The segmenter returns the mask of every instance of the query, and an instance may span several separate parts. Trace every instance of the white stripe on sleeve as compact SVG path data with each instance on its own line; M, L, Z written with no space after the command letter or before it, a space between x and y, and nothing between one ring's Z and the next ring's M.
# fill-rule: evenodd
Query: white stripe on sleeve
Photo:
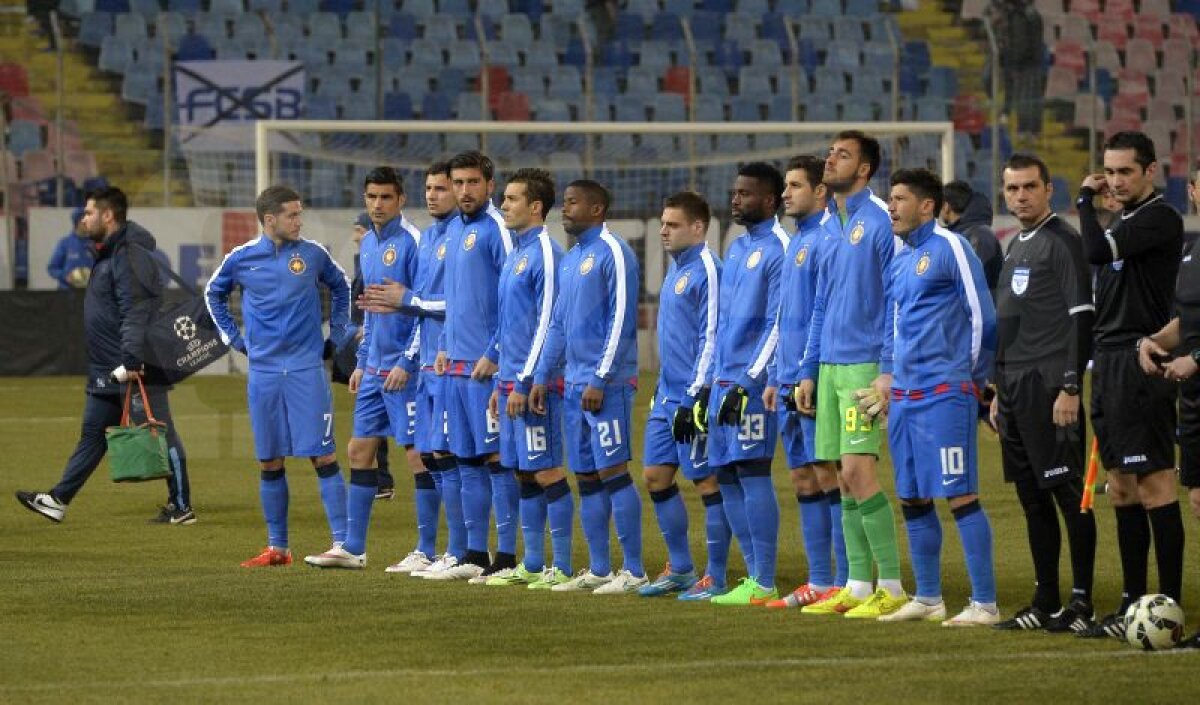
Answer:
M606 379L611 371L620 342L624 320L627 293L625 280L626 268L623 252L618 242L605 225L600 233L600 239L607 244L612 254L615 276L615 303L613 312L613 323L608 339L605 344L601 360L596 372L596 376Z
M544 229L538 236L542 259L543 281L543 287L541 309L534 338L525 362L517 379L522 382L533 374L550 328L556 283L555 279L557 267L555 263L549 233Z
M719 280L712 253L706 245L700 252L700 258L704 268L707 285L707 296L706 309L707 313L705 343L701 351L699 358L696 377L688 388L688 395L695 396L710 378L714 355L719 305Z
M971 357L973 365L978 362L982 344L983 322L981 306L971 269L962 244L962 240L956 235L938 226L934 228L934 233L946 240L954 255L964 286L971 318Z

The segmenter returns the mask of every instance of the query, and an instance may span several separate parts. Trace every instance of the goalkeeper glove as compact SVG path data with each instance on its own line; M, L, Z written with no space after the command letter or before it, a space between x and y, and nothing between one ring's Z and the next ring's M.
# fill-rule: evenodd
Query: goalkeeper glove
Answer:
M795 413L799 413L798 394L798 386L792 386L788 394L784 395L783 400L784 407L788 412Z
M692 408L693 416L693 424L698 434L708 433L708 405L711 389L708 387L703 387L698 393Z
M854 392L858 408L861 412L869 418L873 419L879 415L884 409L886 405L886 401L880 393L873 388L864 388Z
M748 401L748 393L741 385L734 385L726 394L719 409L717 421L719 425L737 426L741 424L741 419Z
M696 428L693 417L693 410L680 407L675 410L672 426L672 436L677 443L691 443L694 439L696 435Z

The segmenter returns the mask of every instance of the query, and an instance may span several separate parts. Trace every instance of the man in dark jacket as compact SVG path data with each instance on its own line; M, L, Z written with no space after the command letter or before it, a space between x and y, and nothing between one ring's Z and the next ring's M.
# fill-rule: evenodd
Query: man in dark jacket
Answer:
M196 521L190 502L185 452L172 420L166 387L143 378L146 328L158 310L162 287L162 273L153 253L157 245L152 235L142 227L126 220L127 202L125 194L116 188L105 188L89 194L81 226L99 248L85 296L84 322L88 360L88 378L80 438L58 484L47 492L18 491L16 495L21 504L55 522L62 522L66 509L107 452L105 428L121 423L125 382L134 383L140 378L146 381L147 401L134 390L130 414L134 423L143 423L149 414L166 424L169 462L168 501L152 523L190 524Z
M970 185L963 181L953 181L944 186L944 200L940 217L946 228L963 236L968 241L983 264L989 291L994 291L1003 265L1003 253L999 242L992 229L993 212L990 202L983 194L974 192Z

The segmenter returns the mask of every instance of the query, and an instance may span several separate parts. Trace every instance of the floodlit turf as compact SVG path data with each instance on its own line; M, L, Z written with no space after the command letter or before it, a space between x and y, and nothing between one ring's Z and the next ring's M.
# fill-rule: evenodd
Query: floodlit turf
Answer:
M290 460L291 540L298 564L283 569L245 570L237 566L265 543L242 378L191 380L173 393L172 404L188 451L198 523L187 527L146 525L166 496L162 485L112 485L103 463L59 526L26 511L11 498L15 489L45 489L54 483L75 441L82 402L81 379L0 379L0 537L0 702L382 701L405 702L815 702L1052 701L1162 702L1195 696L1200 653L1140 654L1114 641L1086 642L1064 636L945 629L935 624L891 625L650 599L569 594L427 582L383 573L383 568L413 548L411 490L399 458L397 499L376 504L365 573L321 572L298 563L304 554L325 549L329 540L308 461ZM1024 525L1011 488L1002 485L997 441L985 430L981 439L983 501L993 522L1001 608L1007 616L1029 598L1033 582ZM781 511L780 586L789 590L804 573L795 506L782 465L776 464ZM1097 606L1111 610L1118 596L1120 571L1107 499L1098 497ZM968 594L956 530L943 505L945 596L952 613L962 607ZM1189 549L1185 581L1190 633L1199 623L1195 520L1188 515ZM644 506L645 554L651 572L663 564L665 553L648 499ZM687 487L696 556L703 556L703 523L697 498ZM348 436L350 397L337 388L337 437L342 448ZM650 381L644 380L635 428L642 425ZM576 528L575 566L586 565L582 534ZM1064 548L1063 579L1070 576ZM741 573L736 551L730 566Z

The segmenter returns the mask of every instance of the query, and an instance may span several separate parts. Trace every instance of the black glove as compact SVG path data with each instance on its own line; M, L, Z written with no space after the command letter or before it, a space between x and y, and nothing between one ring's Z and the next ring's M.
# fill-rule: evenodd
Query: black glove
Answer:
M693 416L693 410L681 407L675 409L671 430L674 440L678 443L691 443L694 439L696 435L696 429Z
M708 387L703 387L697 394L692 408L693 420L693 424L696 432L700 434L707 433L708 429L708 405L711 389Z
M799 413L799 408L796 399L796 386L788 387L788 393L783 396L783 405L786 410L794 414Z
M322 359L325 360L330 360L334 355L336 351L336 347L332 339L326 339L323 346Z
M718 413L717 421L718 425L739 426L748 401L748 392L739 385L735 385L726 393Z

